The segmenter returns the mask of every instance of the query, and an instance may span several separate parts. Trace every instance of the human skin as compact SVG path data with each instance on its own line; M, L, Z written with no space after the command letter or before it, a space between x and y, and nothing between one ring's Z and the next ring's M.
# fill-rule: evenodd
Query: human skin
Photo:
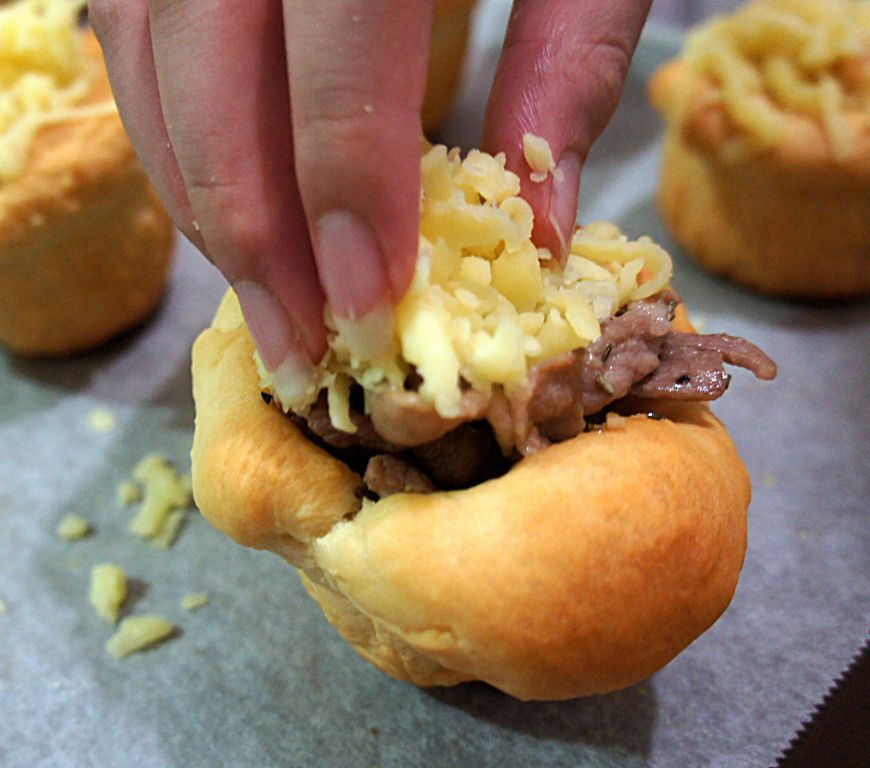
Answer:
M393 307L409 286L416 259L419 226L420 114L425 88L428 40L435 0L282 0L90 0L90 20L102 44L120 114L139 155L177 226L220 270L235 289L260 355L279 386L303 378L325 351L324 302L338 318L360 321L385 339L392 333ZM504 153L535 213L535 242L562 255L576 219L581 169L590 148L614 111L651 0L515 0L486 115L482 149ZM521 147L527 131L547 139L561 173L539 184L531 183Z

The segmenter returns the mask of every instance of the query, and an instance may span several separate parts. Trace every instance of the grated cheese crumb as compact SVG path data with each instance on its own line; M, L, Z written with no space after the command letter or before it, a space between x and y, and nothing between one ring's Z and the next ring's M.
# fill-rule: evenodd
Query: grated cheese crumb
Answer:
M93 567L91 571L90 582L89 601L99 616L111 624L117 623L121 608L127 596L127 578L125 572L118 566L112 563L103 563Z
M125 618L121 623L118 630L107 642L105 646L108 653L118 658L123 658L133 653L144 650L156 644L169 637L175 629L175 625L158 615L143 615Z
M185 610L190 611L194 611L206 606L209 602L209 597L207 593L203 592L197 592L193 593L186 593L181 600L181 607Z
M64 516L56 528L56 533L58 537L66 541L76 541L86 536L91 530L91 525L86 519L76 513L71 513Z
M124 481L117 486L117 497L120 504L124 506L128 506L141 500L142 496L142 491L139 485L132 481Z
M110 410L102 408L98 408L91 411L88 417L88 425L92 431L99 433L106 433L112 431L117 426L117 421L114 415Z
M556 167L549 144L544 138L526 132L523 137L523 152L526 162L531 169L530 179L537 184L546 180L548 174L554 171Z
M175 539L183 519L183 510L190 506L192 500L190 475L179 475L172 467L164 456L154 453L145 456L133 469L133 478L142 485L142 505L130 525L130 531L135 535L150 541L156 546L167 549Z

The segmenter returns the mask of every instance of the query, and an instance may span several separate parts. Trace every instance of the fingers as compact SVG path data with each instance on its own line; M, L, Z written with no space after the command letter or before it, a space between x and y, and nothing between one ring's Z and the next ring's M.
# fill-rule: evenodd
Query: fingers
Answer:
M193 213L185 191L183 179L165 127L153 59L148 9L145 0L92 0L89 4L89 21L100 42L109 74L113 92L125 128L145 169L177 227L200 249L204 251L204 244L195 226Z
M288 380L310 366L304 355L318 360L326 346L322 315L323 301L294 175L290 109L283 43L281 5L247 0L149 0L154 61L164 117L186 189L206 247L214 261L235 288L250 329L265 364L272 372L285 371Z
M505 151L509 168L521 176L522 192L535 211L534 242L561 255L570 241L577 210L580 171L591 145L613 115L651 0L516 0L487 110L483 144L488 151ZM540 184L529 180L530 169L523 156L523 135L528 132L547 139L559 172Z
M412 277L418 245L421 135L420 114L425 88L428 39L433 0L411 0L399 4L388 0L333 0L317 4L308 0L284 0L286 39L298 184L311 232L318 271L331 307L340 318L384 318L384 311L403 295Z

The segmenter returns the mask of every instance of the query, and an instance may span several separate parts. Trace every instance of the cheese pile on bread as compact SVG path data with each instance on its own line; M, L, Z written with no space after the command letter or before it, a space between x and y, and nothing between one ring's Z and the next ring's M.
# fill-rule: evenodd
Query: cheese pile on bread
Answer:
M356 382L368 393L401 388L413 368L421 379L418 394L444 418L457 417L464 391L469 387L488 395L494 386L510 391L526 383L530 369L537 363L587 346L601 335L600 323L631 302L658 294L671 280L671 260L665 251L646 237L631 242L611 223L593 223L575 233L565 265L532 243L532 209L520 195L520 178L505 168L504 154L492 156L474 149L464 158L440 144L426 149L421 160L422 178L420 237L416 271L411 287L396 309L396 335L373 356L359 353L341 326L328 316L332 330L328 351L311 386L294 398L274 389L263 368L263 388L275 394L285 409L304 414L322 389L328 389L332 425L349 432L356 431L348 416L350 386Z
M42 126L81 119L88 115L112 113L115 109L112 99L105 99L101 104L82 106L81 102L88 96L99 73L97 64L86 56L82 36L77 26L77 20L85 4L82 0L21 0L0 7L0 181L6 181L20 174L26 166L29 150L37 132Z
M688 69L697 76L709 79L717 84L717 94L731 119L742 131L739 141L726 145L732 153L768 147L776 144L783 134L785 113L798 114L821 120L833 146L835 157L844 158L854 152L859 124L846 118L848 113L870 115L870 4L851 0L753 0L732 14L718 17L694 30L688 37L683 58Z

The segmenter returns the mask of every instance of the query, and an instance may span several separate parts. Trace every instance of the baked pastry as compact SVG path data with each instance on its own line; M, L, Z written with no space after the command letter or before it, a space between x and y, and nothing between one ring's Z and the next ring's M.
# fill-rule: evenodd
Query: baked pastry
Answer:
M447 685L480 678L522 699L563 699L626 687L660 668L716 620L734 593L744 554L750 486L746 472L725 430L700 399L713 399L727 387L723 358L771 379L776 368L764 354L743 339L692 334L671 290L668 254L646 238L631 242L609 223L594 224L576 233L565 265L531 243L532 213L502 157L472 151L465 160L437 145L423 154L420 252L414 282L397 308L395 331L359 339L327 315L330 348L309 381L275 382L259 367L237 300L228 292L211 325L194 344L192 369L197 416L192 457L194 497L209 521L243 545L272 550L292 564L328 618L361 655L394 677L422 685Z
M446 115L458 85L465 57L475 0L435 0L433 24L430 39L426 91L422 112L422 126L425 133L430 134L436 130Z
M165 291L174 236L173 226L138 162L113 102L100 50L93 33L76 25L80 3L51 0L22 0L0 9L0 60L5 89L0 97L0 344L21 355L58 356L86 350L141 322L156 306Z
M867 3L839 0L753 0L729 16L717 17L690 33L682 57L663 66L651 79L649 95L667 122L658 192L660 212L677 242L702 266L760 291L783 296L817 298L858 296L870 292L870 7Z

